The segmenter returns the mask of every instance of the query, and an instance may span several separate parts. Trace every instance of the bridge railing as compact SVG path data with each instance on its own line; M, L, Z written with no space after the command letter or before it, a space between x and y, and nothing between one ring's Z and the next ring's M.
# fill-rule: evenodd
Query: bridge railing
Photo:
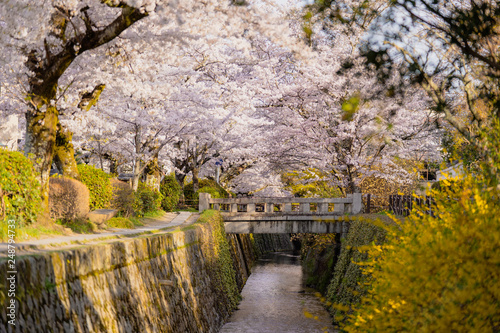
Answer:
M323 215L343 215L347 213L354 214L359 214L362 210L362 193L355 193L346 198L294 198L284 197L262 198L211 198L211 195L207 193L200 193L199 200L199 212L210 208L224 212L233 213L245 213L249 214L266 213L308 215L314 214Z

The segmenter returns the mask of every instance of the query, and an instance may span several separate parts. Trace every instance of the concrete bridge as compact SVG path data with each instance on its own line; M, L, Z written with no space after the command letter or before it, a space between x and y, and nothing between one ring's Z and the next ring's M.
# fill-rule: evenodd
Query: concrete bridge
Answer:
M346 198L231 198L213 198L207 193L200 193L199 202L199 210L211 209L220 210L224 219L226 233L242 234L251 233L330 233L347 234L350 223L342 220L342 216L348 214L352 215L362 213L362 193L356 193Z

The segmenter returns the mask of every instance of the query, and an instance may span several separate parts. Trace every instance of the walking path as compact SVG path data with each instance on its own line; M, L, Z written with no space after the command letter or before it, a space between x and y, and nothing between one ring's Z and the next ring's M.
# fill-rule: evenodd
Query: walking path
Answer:
M190 212L180 212L178 213L167 213L161 217L157 218L147 218L142 221L146 224L132 229L124 229L112 228L99 233L91 234L78 234L70 236L58 236L54 237L17 243L15 244L17 253L22 252L38 252L41 250L51 250L69 247L75 247L75 245L91 244L97 242L101 242L107 240L114 241L118 239L142 235L146 233L156 233L162 231L167 231L179 226L185 226L194 223L200 214L194 214ZM8 245L7 243L0 243L0 257L6 256Z

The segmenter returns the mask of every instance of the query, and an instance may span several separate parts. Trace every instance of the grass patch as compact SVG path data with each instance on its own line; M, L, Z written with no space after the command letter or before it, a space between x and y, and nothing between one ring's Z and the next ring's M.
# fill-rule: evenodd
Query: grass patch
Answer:
M144 226L144 223L142 223L140 218L134 217L129 217L128 219L132 222L135 227L142 226Z
M214 210L205 210L194 224L201 224L216 220L216 219L220 218L220 215L218 211Z
M154 218L163 216L166 212L162 210L155 210L157 211L148 212L144 214L144 217L147 218Z
M97 229L96 225L89 220L83 219L82 220L76 219L77 220L65 221L57 220L56 223L65 227L70 228L73 232L83 234L89 234L94 233Z
M42 238L49 236L56 236L68 234L63 227L52 222L37 222L28 226L24 226L20 227L16 224L14 240L18 242ZM9 234L8 227L7 223L0 222L0 242L7 242L9 239Z
M193 212L197 213L199 210L195 208L191 207L185 207L187 208L174 209L173 212Z
M124 217L114 217L109 220L106 223L109 227L127 229L134 229L135 227L134 223L129 219Z

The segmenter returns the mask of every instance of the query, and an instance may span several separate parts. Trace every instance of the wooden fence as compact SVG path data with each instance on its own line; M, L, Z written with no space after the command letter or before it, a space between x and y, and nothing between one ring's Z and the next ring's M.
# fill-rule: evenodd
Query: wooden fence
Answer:
M390 195L389 200L390 210L396 215L404 216L408 216L416 203L420 208L421 206L421 211L434 217L433 205L434 207L434 202L433 198L429 196L421 197L414 197L411 195Z

